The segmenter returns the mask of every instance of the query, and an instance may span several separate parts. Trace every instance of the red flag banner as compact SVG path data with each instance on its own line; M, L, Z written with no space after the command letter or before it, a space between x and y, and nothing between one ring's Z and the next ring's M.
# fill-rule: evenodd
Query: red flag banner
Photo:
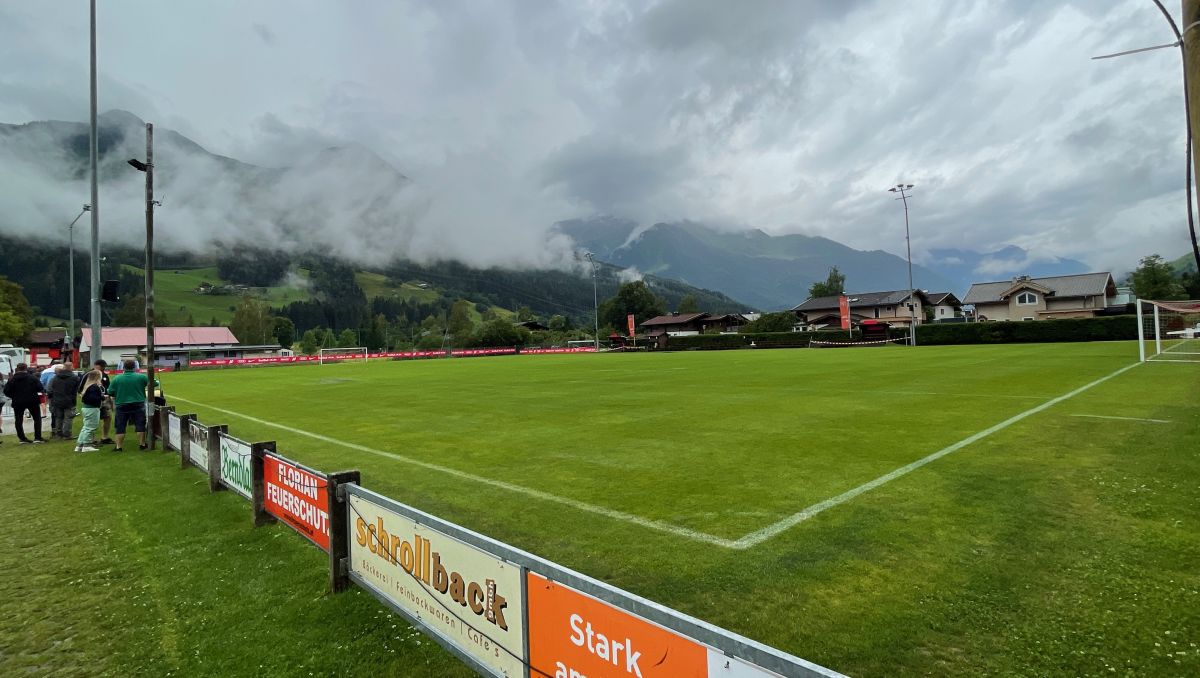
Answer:
M627 316L628 332L628 336L633 339L635 335L635 317L632 313Z
M842 294L839 298L839 309L841 321L841 329L846 330L851 329L851 322L849 306L849 298Z

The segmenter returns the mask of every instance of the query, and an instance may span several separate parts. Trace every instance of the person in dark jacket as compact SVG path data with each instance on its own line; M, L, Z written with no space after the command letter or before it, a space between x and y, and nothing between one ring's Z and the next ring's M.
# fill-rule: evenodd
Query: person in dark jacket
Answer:
M70 439L73 420L76 415L76 403L77 393L81 385L79 378L69 366L62 365L50 381L48 390L52 419L52 436L61 439Z
M44 390L38 378L28 371L28 366L24 363L19 363L16 367L13 375L4 388L5 395L10 399L14 412L16 433L21 444L38 443L45 442L41 434L42 422L40 408L40 396L44 395ZM23 420L26 413L30 413L34 426L34 438L31 442L25 435Z

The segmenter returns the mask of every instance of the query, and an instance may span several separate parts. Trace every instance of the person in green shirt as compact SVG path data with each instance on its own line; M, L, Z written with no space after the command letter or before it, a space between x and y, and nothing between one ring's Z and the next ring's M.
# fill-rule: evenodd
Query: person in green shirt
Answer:
M123 372L111 379L108 391L115 405L115 444L114 451L122 451L127 425L133 422L140 450L146 450L145 436L146 430L146 400L148 377L135 371L135 361L128 359L123 362Z

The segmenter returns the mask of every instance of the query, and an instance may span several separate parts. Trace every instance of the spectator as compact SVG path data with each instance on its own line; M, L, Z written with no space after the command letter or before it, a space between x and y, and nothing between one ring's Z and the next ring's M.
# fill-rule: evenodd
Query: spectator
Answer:
M102 423L102 438L97 442L100 444L112 444L115 442L109 437L112 420L112 400L108 393L110 381L107 371L107 362L101 358L93 362L93 368L101 373L101 387L104 395L99 415ZM81 383L81 394L83 387Z
M3 395L3 389L6 384L9 377L5 370L6 363L0 361L0 436L3 436L3 413L4 407L8 402L7 396ZM0 444L2 444L2 439L0 439Z
M56 370L56 375L49 381L48 396L50 401L51 415L51 429L53 437L65 440L70 439L73 420L76 415L76 404L77 394L80 388L80 378L66 365L59 365Z
M146 428L146 400L148 381L146 375L135 372L135 361L127 358L123 363L123 372L110 380L109 393L115 405L115 444L114 451L122 451L127 426L131 421L134 425L140 450L146 450L145 436Z
M92 444L100 419L100 410L107 396L103 388L102 382L105 375L99 370L93 368L86 376L81 386L82 396L83 425L76 441L75 452L90 452L98 450Z
M37 375L42 387L42 392L40 396L40 404L41 414L43 418L48 416L48 401L47 397L49 382L53 377L57 368L57 363L51 363L50 367L39 369Z
M13 375L4 387L4 394L11 400L14 411L14 422L18 438L21 444L38 443L45 442L41 434L42 421L39 405L39 396L44 396L44 391L38 378L28 371L28 366L24 363L19 363L16 367ZM25 436L24 425L24 417L27 412L31 416L34 426L34 440L30 440Z

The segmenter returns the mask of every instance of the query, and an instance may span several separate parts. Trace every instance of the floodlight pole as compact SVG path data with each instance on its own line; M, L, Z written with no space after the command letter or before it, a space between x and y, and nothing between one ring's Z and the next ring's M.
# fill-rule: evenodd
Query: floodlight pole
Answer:
M915 328L917 321L915 306L915 290L913 282L909 214L906 191L913 188L913 184L899 184L887 190L900 194L904 207L908 273L909 290L908 301L911 318L909 332L909 345L916 346L916 337Z
M146 225L145 264L145 309L147 376L146 405L148 417L152 411L155 389L155 364L154 259L153 249L154 229L154 209L156 202L153 197L153 123L146 123L146 163L133 159L129 160L128 164L145 173ZM147 443L153 450L154 442L152 432L147 438Z
M89 362L94 364L96 360L102 359L102 323L100 291L100 266L98 172L97 90L96 23L96 0L91 0L90 5L90 127L89 150L91 204L91 245L90 310L91 340L89 344Z
M596 263L594 259L594 255L590 252L586 252L585 256L591 264L593 282L594 302L594 347L597 352L599 351L598 312L597 270Z
M74 352L75 323L76 319L75 298L74 243L74 238L73 234L75 225L85 212L90 211L90 206L85 204L80 212L70 224L68 228L69 234L69 274L70 278L69 295L69 306L68 339Z

